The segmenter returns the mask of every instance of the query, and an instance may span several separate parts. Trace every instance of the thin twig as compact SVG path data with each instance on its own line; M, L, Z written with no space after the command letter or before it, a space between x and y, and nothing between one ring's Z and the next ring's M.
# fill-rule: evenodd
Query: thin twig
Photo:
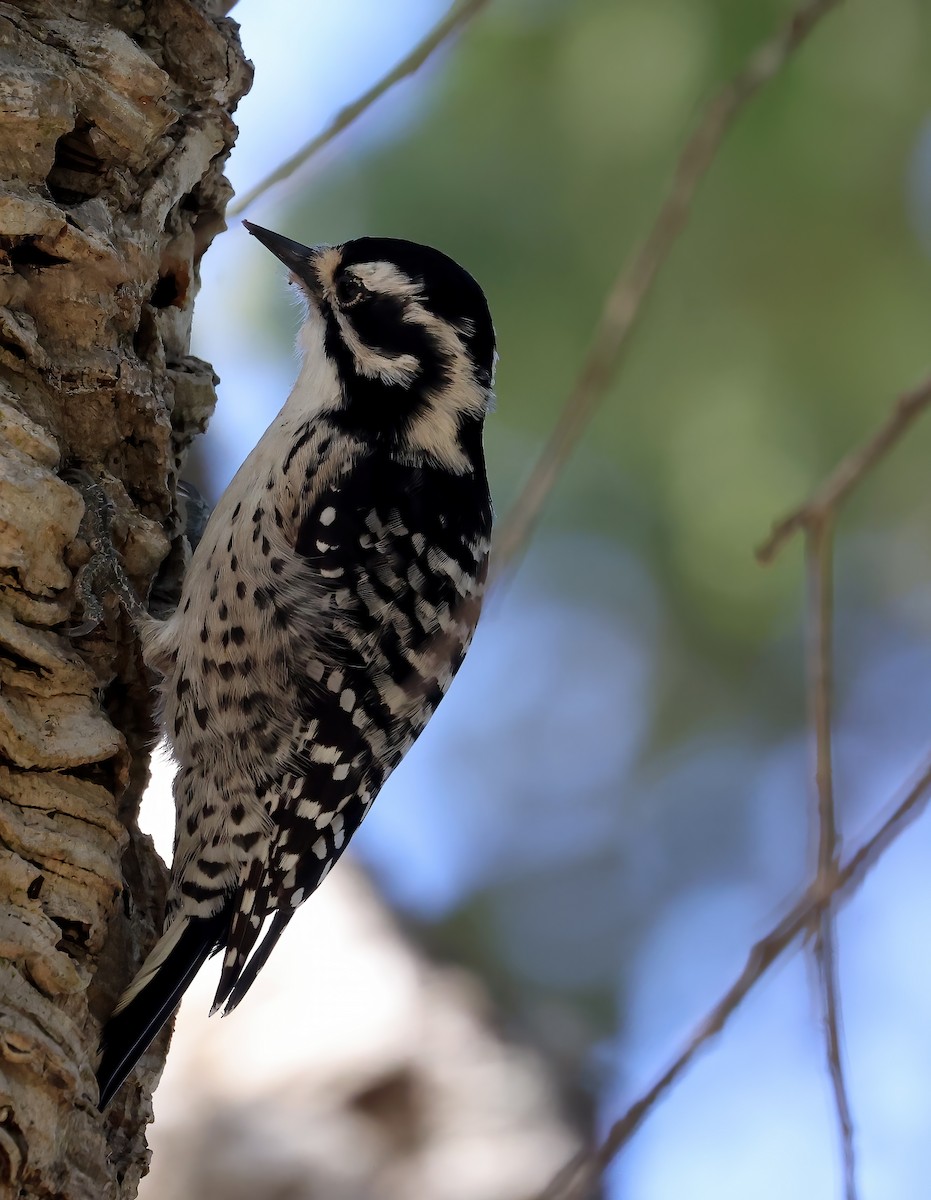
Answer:
M830 881L836 868L838 841L834 800L831 733L832 661L832 627L833 623L832 572L833 520L830 512L810 528L807 543L807 559L809 594L809 705L815 745L815 774L819 835L817 865L821 881Z
M751 947L741 973L699 1024L683 1050L650 1087L613 1124L601 1145L593 1153L576 1156L541 1195L539 1200L584 1200L591 1195L597 1178L637 1130L671 1085L677 1081L702 1047L722 1030L745 998L789 947L816 924L823 912L844 902L859 888L867 874L904 830L924 811L931 799L931 760L930 756L916 782L873 835L861 843L854 853L835 871L832 883L826 889L820 878L816 878L799 900L771 930Z
M757 560L763 564L770 564L791 536L826 514L839 508L865 475L901 438L919 416L931 406L931 374L919 384L899 397L887 419L865 443L846 456L805 502L775 523L769 537L756 551Z
M416 72L440 45L471 20L488 4L491 0L457 0L440 20L411 51L384 76L354 101L339 111L324 129L235 202L226 212L229 217L239 216L274 185L287 179L361 116L395 85Z
M820 985L825 1038L825 1047L840 1132L844 1179L844 1200L857 1200L856 1163L853 1119L843 1066L840 1004L832 911L826 908L820 915L813 952Z
M830 893L834 881L840 849L836 818L833 781L831 711L832 702L833 550L833 509L808 526L806 542L807 573L809 588L809 709L814 738L818 840L817 861L817 883L823 894ZM823 1017L826 1055L832 1084L840 1134L845 1186L845 1200L857 1200L854 1135L850 1104L843 1065L839 990L837 984L836 945L833 911L829 903L819 914L815 931L813 951Z
M777 76L820 19L842 0L805 0L784 26L751 55L743 69L709 102L678 159L670 188L648 233L609 290L584 363L558 421L529 478L498 533L495 569L499 572L518 555L532 533L546 499L579 438L599 406L620 365L631 334L658 275L687 222L698 187L714 160L723 140L738 115L761 88Z

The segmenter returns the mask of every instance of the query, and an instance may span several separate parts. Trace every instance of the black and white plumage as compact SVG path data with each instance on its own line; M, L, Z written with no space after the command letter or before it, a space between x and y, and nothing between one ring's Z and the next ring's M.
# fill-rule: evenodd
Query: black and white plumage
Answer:
M238 1005L294 912L331 870L386 779L423 729L462 662L479 614L489 549L491 509L482 448L482 426L492 398L495 343L488 305L476 281L437 250L396 239L364 237L338 246L309 248L247 222L250 232L288 266L309 304L301 334L302 368L290 398L220 499L192 559L176 614L142 630L147 660L163 674L163 721L179 767L174 786L177 821L165 932L124 994L104 1032L99 1078L101 1105L106 1104L175 1007L196 971L215 949L224 955L214 1009Z

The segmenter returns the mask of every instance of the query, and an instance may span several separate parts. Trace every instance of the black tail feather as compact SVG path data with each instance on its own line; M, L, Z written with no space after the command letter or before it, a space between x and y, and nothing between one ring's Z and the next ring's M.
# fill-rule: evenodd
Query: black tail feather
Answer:
M101 1040L102 1057L97 1072L100 1109L106 1106L170 1016L196 973L225 936L229 926L229 912L227 908L211 918L191 918L180 938L148 984L120 1011L110 1018L104 1029Z
M263 939L248 961L235 981L228 989L228 998L223 1012L224 1016L229 1014L241 1001L251 986L290 920L295 910L288 908L277 910L269 928ZM221 997L219 993L214 1006L223 1003L226 996Z
M243 971L247 960L261 933L264 913L268 898L267 889L262 886L265 869L261 859L253 859L246 879L239 888L232 907L225 953L217 991L211 1010L211 1016L220 1009Z

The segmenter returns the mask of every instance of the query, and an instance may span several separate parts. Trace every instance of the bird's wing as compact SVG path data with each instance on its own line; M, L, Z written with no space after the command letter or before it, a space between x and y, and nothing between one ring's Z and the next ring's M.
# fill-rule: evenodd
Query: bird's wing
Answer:
M294 644L314 646L314 655L293 665L294 724L287 754L268 781L267 802L274 830L268 842L260 842L239 888L214 1006L230 1011L243 997L295 908L314 891L341 854L387 776L422 729L442 697L461 659L477 615L477 603L464 613L480 567L474 557L459 563L438 551L427 513L437 503L421 470L369 456L312 496L295 531L295 552L304 559L325 595L323 628L318 621L304 639L296 626L289 631ZM246 967L268 913L276 912L275 921Z

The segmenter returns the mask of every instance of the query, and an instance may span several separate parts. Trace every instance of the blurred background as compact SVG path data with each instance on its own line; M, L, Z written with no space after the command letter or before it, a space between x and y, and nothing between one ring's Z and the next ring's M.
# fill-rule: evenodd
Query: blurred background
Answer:
M752 555L774 518L797 502L930 366L931 151L927 59L931 11L921 0L842 5L742 117L701 190L690 226L661 277L622 373L559 482L520 569L490 597L474 646L453 690L352 843L353 856L298 915L248 1001L228 1022L206 1021L211 981L189 995L156 1107L147 1200L213 1194L282 1200L310 1197L505 1200L534 1194L582 1140L603 1130L671 1058L814 868L810 751L806 730L801 543L763 570ZM498 514L507 511L569 392L607 287L648 225L698 106L791 11L785 0L496 0L475 22L293 179L254 204L247 217L307 243L380 233L436 244L467 266L488 293L502 355L486 445ZM634 1139L605 1180L605 1195L633 1200L829 1197L842 1194L836 1124L807 957L797 953L772 972ZM836 550L836 785L842 835L849 847L914 775L931 745L931 426L918 425L845 510ZM902 837L839 916L838 932L847 1068L857 1135L861 1197L924 1197L931 1165L930 827L925 820ZM446 9L442 0L243 0L232 10L257 73L227 173L242 194L404 55ZM299 317L279 265L234 222L205 257L194 348L221 376L219 407L192 471L214 499L280 406L297 371L293 345ZM170 854L171 809L166 766L156 769L144 819ZM183 1164L193 1137L226 1161L225 1180L197 1177ZM336 1127L326 1106L352 1093L357 1123ZM213 1125L197 1124L198 1097L209 1095ZM255 1097L278 1104L263 1125Z

